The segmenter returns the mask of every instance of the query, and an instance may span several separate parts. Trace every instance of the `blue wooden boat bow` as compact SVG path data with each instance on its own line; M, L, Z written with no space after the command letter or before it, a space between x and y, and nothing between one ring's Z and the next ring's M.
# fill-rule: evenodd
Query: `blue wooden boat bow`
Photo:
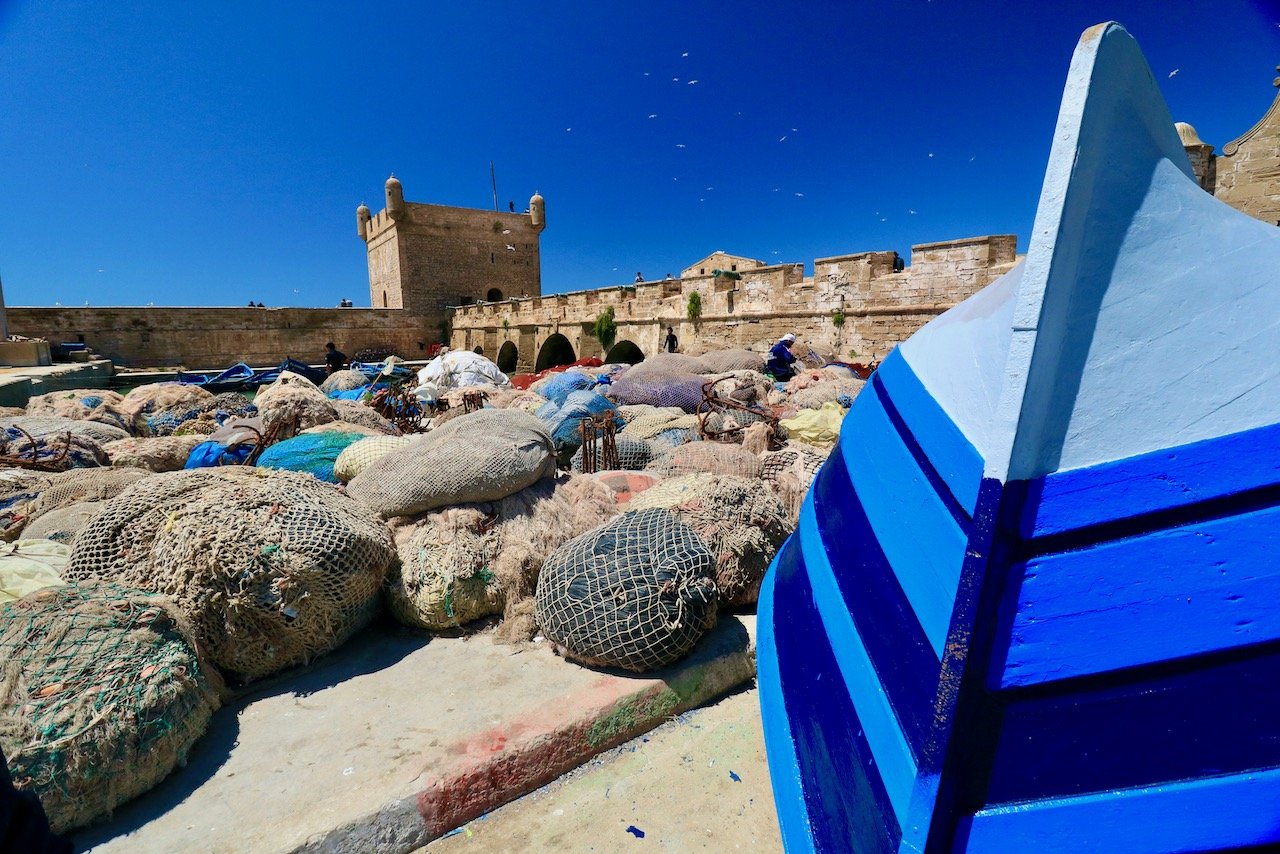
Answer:
M767 750L784 841L789 851L1164 852L1280 845L1280 570L1271 555L1280 543L1280 231L1215 201L1197 185L1158 88L1135 41L1117 24L1086 30L1073 56L1027 257L1006 276L924 327L883 362L852 407L836 447L805 501L796 533L778 555L760 594L759 674Z

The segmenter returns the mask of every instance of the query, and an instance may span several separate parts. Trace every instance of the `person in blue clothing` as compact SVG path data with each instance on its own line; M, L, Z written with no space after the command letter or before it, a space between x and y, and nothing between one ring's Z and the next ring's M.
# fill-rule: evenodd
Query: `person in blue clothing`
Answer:
M795 372L792 366L796 360L796 356L790 350L796 339L795 335L787 332L771 349L769 358L766 364L765 371L781 383L795 377Z

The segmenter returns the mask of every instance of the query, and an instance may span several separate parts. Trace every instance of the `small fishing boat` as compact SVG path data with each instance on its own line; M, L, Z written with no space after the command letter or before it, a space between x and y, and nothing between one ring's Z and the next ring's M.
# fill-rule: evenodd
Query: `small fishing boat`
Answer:
M303 376L316 383L322 382L327 374L323 369L313 367L292 358L286 358L279 366L266 369L255 369L241 361L220 372L178 372L177 381L184 384L196 385L212 392L240 391L255 388L272 383L286 370Z
M1027 256L1004 277L928 324L884 360L850 410L835 449L805 500L798 530L780 552L762 588L759 609L759 680L769 766L787 851L921 852L1133 852L1273 849L1280 844L1280 368L1280 229L1233 210L1199 188L1149 66L1129 33L1112 22L1085 31L1072 60Z

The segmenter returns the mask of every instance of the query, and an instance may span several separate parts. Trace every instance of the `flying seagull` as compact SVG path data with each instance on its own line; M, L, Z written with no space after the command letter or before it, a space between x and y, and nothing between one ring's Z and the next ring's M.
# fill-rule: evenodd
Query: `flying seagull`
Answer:
M1172 78L1179 73L1180 69L1181 68L1176 68L1168 74L1168 78Z

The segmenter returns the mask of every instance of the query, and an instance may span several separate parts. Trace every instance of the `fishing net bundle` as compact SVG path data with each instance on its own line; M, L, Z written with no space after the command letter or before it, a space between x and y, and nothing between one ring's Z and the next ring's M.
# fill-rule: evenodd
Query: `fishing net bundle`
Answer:
M334 462L333 471L336 478L343 483L347 483L369 465L383 456L404 447L413 441L413 437L401 436L371 436L359 440L344 448Z
M0 418L20 417L26 414L26 411L24 407L5 406L0 406Z
M0 419L0 428L8 431L12 428L16 428L37 438L53 435L62 435L68 433L91 440L99 445L129 437L129 433L121 428L95 421L79 420L54 416L20 416ZM22 435L15 431L14 435Z
M76 536L97 514L105 506L105 502L93 501L83 501L45 512L23 528L21 535L24 540L47 540L69 546Z
M371 383L362 371L343 369L329 375L319 386L319 390L326 394L333 391L348 391L363 388Z
M619 406L619 412L627 422L625 429L629 437L641 439L649 439L666 430L677 429L691 430L697 427L698 417L687 413L677 407L656 407L647 405Z
M139 435L154 435L152 421L169 410L198 408L212 401L214 396L208 391L197 386L171 382L141 385L127 393L119 405L131 421L139 426ZM161 417L156 422L156 427L171 434L170 419Z
M802 503L813 481L826 459L826 452L797 443L789 443L784 448L762 454L761 480L771 485L781 500L794 526L798 521Z
M707 352L697 358L705 365L707 373L725 373L734 371L747 370L758 372L763 370L765 363L765 358L760 354L744 349L727 349Z
M656 454L649 442L639 439L632 439L619 433L614 439L617 456L617 465L610 468L625 470L643 470L652 460ZM571 467L574 472L579 473L583 472L584 454L584 447L579 447L572 457ZM603 453L603 443L597 438L597 470L602 470L604 462Z
M556 463L552 439L537 418L517 410L485 409L436 428L393 454L387 454L369 465L349 482L348 494L384 517L412 515L447 505L498 500L519 491L554 472Z
M161 474L145 479L110 501L73 542L67 580L108 579L170 595L191 621L211 660L223 670L246 681L303 663L340 645L371 618L378 608L378 591L395 554L388 530L378 518L334 487L305 474L240 467L226 467Z
M646 375L676 376L683 375L697 375L715 372L702 358L676 353L661 352L648 357L627 370L623 376L628 377L638 377Z
M366 437L359 433L323 431L312 433L306 433L268 446L259 456L255 464L260 468L284 470L307 473L324 482L339 483L334 471L335 461L343 451L354 443Z
M594 388L595 382L593 377L574 371L553 374L533 384L529 390L538 394L559 406L563 405L567 397L574 392L581 391L588 391Z
M865 381L854 378L848 379L825 380L798 390L790 395L789 404L798 409L816 409L828 402L841 402L842 406L847 404L840 398L846 398L849 406L865 386Z
M225 392L215 396L211 399L182 404L149 415L147 422L151 435L156 436L178 435L183 436L213 434L223 424L232 419L254 417L257 413L257 406L246 396L233 392Z
M715 621L717 597L714 579L715 560L700 536L670 512L659 508L627 513L561 546L543 565L536 588L535 622L563 656L586 663L643 672L667 665L687 654Z
M617 403L630 405L645 404L657 407L675 407L686 413L696 413L703 407L704 401L703 387L707 379L697 375L687 374L663 374L652 372L636 375L634 369L624 374L607 387L604 394Z
M666 477L673 477L698 473L734 475L751 479L759 477L761 467L760 458L738 445L715 442L694 442L677 447L654 460L644 470Z
M584 418L606 415L615 418L615 424L620 426L621 422L616 416L616 407L612 401L592 391L576 391L569 394L562 405L557 406L554 401L548 401L536 414L551 436L557 453L569 457L582 443L581 423Z
M3 607L0 618L0 739L16 789L37 793L54 831L61 833L109 816L116 807L150 789L181 764L220 704L218 675L203 660L189 623L172 602L160 596L107 583L88 583L36 591Z
M365 404L356 401L344 400L332 400L337 416L337 420L350 424L354 424L374 433L384 435L400 435L401 431L393 423Z
M0 469L0 540L15 540L28 522L31 508L51 481L51 474L16 468Z
M601 483L611 490L615 502L619 505L626 505L632 498L664 480L661 476L646 472L620 470L597 473L594 477ZM630 509L623 506L621 509Z
M27 522L23 530L23 536L33 536L29 526L37 522L46 514L84 502L100 502L116 496L141 479L148 477L152 474L142 469L105 467L92 469L53 473L37 498L32 502L27 511Z
M588 478L564 475L545 479L500 501L461 505L434 510L422 516L401 521L393 530L400 559L398 570L393 568L386 589L390 611L404 623L434 631L464 625L477 619L502 613L511 605L516 612L515 622L504 630L501 640L520 641L532 638L532 620L520 618L532 612L531 604L520 604L531 598L542 563L557 547L617 514L616 506L606 488Z
M693 474L665 480L633 498L626 509L662 508L673 512L705 541L716 560L716 585L720 604L734 606L750 604L757 600L761 582L778 549L795 528L787 516L785 507L769 485L761 481L726 475Z
M14 427L8 427L0 436L0 455L40 464L56 471L110 466L110 459L98 441L78 433L50 433L35 438ZM87 424L96 422L78 422ZM100 428L106 425L96 424Z
M201 436L184 435L163 437L138 437L118 440L105 444L102 449L110 456L112 467L131 467L157 472L174 471L182 469L191 451L201 440Z
M774 381L765 375L753 370L739 370L715 376L711 393L717 398L745 405L755 405L764 404L767 400L768 393L774 389Z
M548 400L535 392L513 388L503 388L490 391L488 401L493 407L503 409L519 409L533 414L546 403Z
M78 389L52 392L31 397L25 409L25 414L35 416L44 415L99 422L113 426L132 434L137 433L139 427L122 407L123 396L117 392L105 389Z
M304 377L289 371L283 371L275 382L257 393L255 400L265 431L278 431L281 436L294 435L302 430L340 419L334 403L312 383Z

